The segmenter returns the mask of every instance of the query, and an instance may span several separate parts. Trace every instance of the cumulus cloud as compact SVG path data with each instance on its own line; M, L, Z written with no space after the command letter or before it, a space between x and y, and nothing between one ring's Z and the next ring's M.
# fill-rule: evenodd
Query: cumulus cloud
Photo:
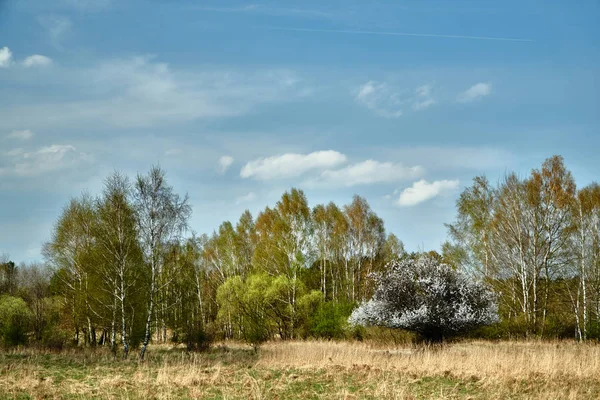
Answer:
M6 137L6 138L11 139L20 140L24 141L29 140L34 136L34 133L30 130L17 130L10 132Z
M330 150L325 151L318 151L307 154L288 153L276 156L257 159L249 162L241 169L240 176L243 178L250 178L258 180L265 180L280 179L300 176L308 171L336 167L346 162L346 156L336 151Z
M403 207L413 206L454 190L458 188L459 184L459 180L445 180L435 181L430 183L425 180L421 180L416 182L410 187L403 190L400 194L397 204Z
M349 165L343 168L333 170L329 169L322 172L316 179L306 182L307 184L317 186L327 186L348 187L357 185L396 182L408 179L413 179L424 174L424 169L420 166L409 167L400 163L382 162L371 160L367 160L361 162Z
M237 197L235 202L236 204L240 204L249 203L254 201L257 199L257 195L253 192L249 192L248 194L241 196Z
M23 65L26 67L43 67L48 66L52 64L52 59L46 56L42 55L35 54L25 58L24 62L23 60Z
M0 164L0 176L5 175L12 175L22 177L31 177L69 168L73 168L77 166L81 163L90 160L90 156L84 153L77 151L76 147L72 145L53 145L42 147L36 150L27 152L21 149L15 149L6 153L0 160L4 165Z
M219 169L219 173L224 174L234 162L234 158L226 155L219 158L218 165L219 163L218 171Z
M457 101L461 103L467 103L472 102L486 96L490 95L492 91L492 85L489 83L484 83L480 82L472 86L468 89L457 96Z
M8 67L11 63L12 59L12 53L11 51L7 46L0 48L0 68L4 68Z

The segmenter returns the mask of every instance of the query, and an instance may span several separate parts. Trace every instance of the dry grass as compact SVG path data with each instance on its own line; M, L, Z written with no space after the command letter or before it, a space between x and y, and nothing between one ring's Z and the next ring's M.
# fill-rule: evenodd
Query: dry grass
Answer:
M183 398L256 399L321 398L356 399L360 398L391 399L600 399L600 346L567 342L507 342L495 343L476 341L448 345L441 348L406 347L389 349L357 343L313 342L281 342L265 344L257 354L243 345L218 346L207 353L189 354L178 348L154 347L145 363L139 364L134 360L125 361L113 360L108 353L74 350L55 354L29 350L14 351L0 354L0 398L150 398L169 399Z

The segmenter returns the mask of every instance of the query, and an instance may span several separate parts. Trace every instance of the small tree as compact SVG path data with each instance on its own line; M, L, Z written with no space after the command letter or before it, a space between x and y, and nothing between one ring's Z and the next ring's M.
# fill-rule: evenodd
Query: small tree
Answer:
M216 300L220 307L218 312L217 319L226 325L232 324L226 328L231 330L242 338L256 350L261 343L269 339L273 323L269 317L271 309L267 293L272 283L272 278L265 274L256 274L248 277L245 281L239 276L230 277L217 290Z
M430 256L421 256L420 258L391 262L382 273L370 275L375 279L376 290L371 300L360 305L350 316L349 323L356 325L376 325L394 328L400 328L419 333L427 342L441 342L444 338L456 335L479 326L493 323L498 320L495 295L482 284L455 270L451 267Z
M9 295L0 296L0 344L7 346L13 346L27 343L27 335L31 327L32 314L24 300L18 297L14 297Z

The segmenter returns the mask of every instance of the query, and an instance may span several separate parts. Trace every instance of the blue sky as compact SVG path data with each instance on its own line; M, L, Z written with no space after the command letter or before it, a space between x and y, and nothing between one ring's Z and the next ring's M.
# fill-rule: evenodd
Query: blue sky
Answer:
M447 236L443 223L454 220L456 197L474 176L484 174L494 183L510 170L525 175L552 154L562 154L581 187L600 176L599 148L600 4L596 1L321 1L61 0L0 0L0 253L9 253L16 262L41 260L40 250L68 199L86 190L97 195L106 176L116 169L134 176L158 162L167 172L170 183L181 193L188 192L194 211L190 227L197 233L210 233L224 220L236 220L245 208L256 214L292 186L304 189L311 205L332 201L341 205L350 202L353 194L364 196L409 250L437 249Z

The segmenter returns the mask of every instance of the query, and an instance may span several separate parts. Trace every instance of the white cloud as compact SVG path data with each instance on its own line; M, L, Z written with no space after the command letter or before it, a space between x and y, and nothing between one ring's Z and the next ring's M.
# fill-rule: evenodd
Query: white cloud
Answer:
M52 59L46 56L42 55L35 54L25 58L24 62L23 60L23 65L26 67L34 67L38 66L43 67L48 66L52 64Z
M387 84L374 81L369 81L359 87L358 93L355 98L355 101L372 111L377 115L386 118L397 118L403 115L403 112L400 106L402 105L396 94L391 91L390 90Z
M234 162L234 158L230 156L223 156L219 158L219 169L218 167L219 173L224 174Z
M238 204L249 203L254 201L257 199L257 195L253 192L250 192L247 194L236 198L236 202L234 203Z
M10 132L5 138L12 139L20 140L24 141L29 140L34 136L34 133L30 130L17 130Z
M495 169L505 169L513 166L516 160L515 155L505 149L492 147L478 146L408 146L404 147L394 147L390 148L380 147L373 149L384 158L390 158L399 159L408 164L422 164L426 167L428 171L446 171L449 169L468 169L475 170L480 174L482 170Z
M413 179L424 174L424 169L419 166L408 167L400 163L380 162L373 160L366 160L340 169L323 171L316 179L305 182L309 185L316 186L342 186L346 187L364 184L371 184L396 182L408 179Z
M13 157L18 156L24 153L24 150L21 148L15 148L4 153L5 156L9 157Z
M69 168L73 168L77 166L81 163L90 160L90 156L77 150L73 145L53 145L44 147L37 150L28 152L18 149L5 153L6 161L5 166L0 166L0 175L13 175L23 177L31 177Z
M325 151L318 151L307 154L303 154L289 153L272 157L262 158L248 162L241 170L240 176L244 178L251 178L259 180L266 180L287 178L299 176L311 170L330 168L338 166L346 162L346 156L336 151L330 150Z
M12 59L12 53L11 51L7 46L0 48L0 68L4 68L8 67L11 63Z
M436 103L432 95L432 85L425 85L418 87L415 91L415 97L412 106L413 110L418 111L428 108Z
M48 36L54 46L61 48L62 46L62 41L67 34L71 31L72 26L72 22L68 17L60 15L46 15L38 17L38 21L48 32Z
M489 83L484 83L480 82L472 86L468 89L457 96L457 101L463 103L467 103L472 102L486 96L490 95L492 91L492 85Z
M433 86L429 84L420 86L412 92L401 91L386 83L379 83L375 81L369 81L359 87L355 100L359 104L364 106L379 116L386 118L397 118L404 115L406 108L416 111L424 110L436 103L432 93Z
M207 68L198 68L185 70L173 69L168 64L154 61L151 56L112 60L86 70L57 70L58 79L64 79L73 95L70 100L40 101L0 109L0 127L18 123L23 115L27 115L29 127L71 127L77 124L83 125L104 126L108 125L125 128L155 126L159 123L185 122L203 118L216 118L243 115L260 105L272 102L285 102L305 97L307 92L294 72L283 69L267 69L244 71Z
M416 182L410 187L403 190L400 194L397 204L402 207L413 206L454 190L458 188L459 184L459 180L445 180L435 181L430 183L425 180L421 180Z

